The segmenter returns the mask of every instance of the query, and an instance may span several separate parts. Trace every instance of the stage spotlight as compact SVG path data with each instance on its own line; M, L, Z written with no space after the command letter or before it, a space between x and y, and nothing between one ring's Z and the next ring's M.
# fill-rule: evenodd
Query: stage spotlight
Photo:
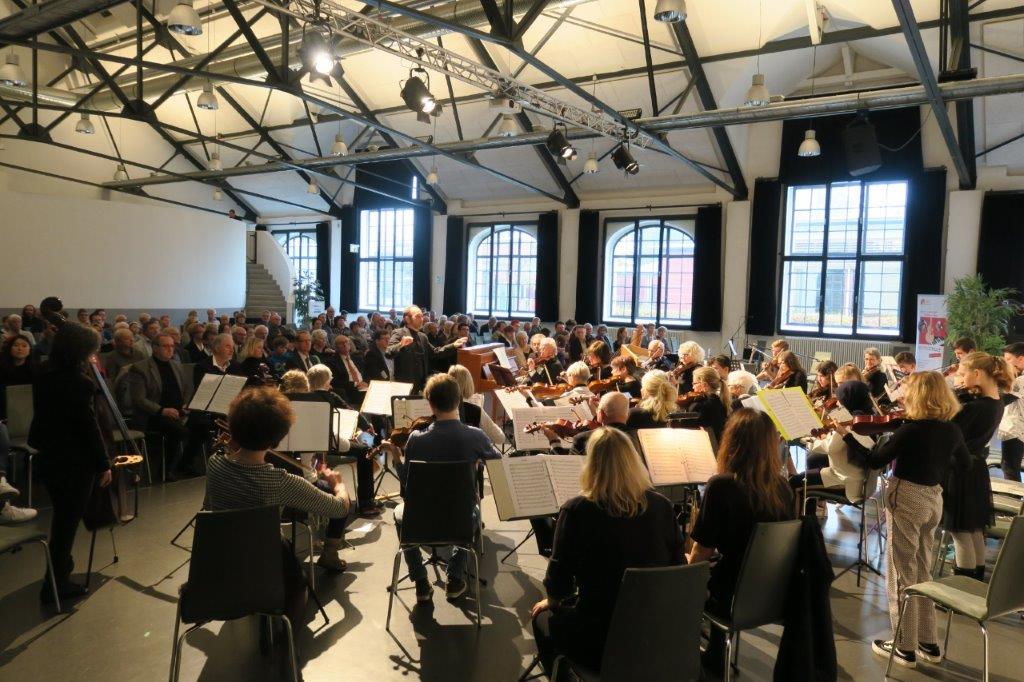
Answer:
M627 174L636 175L639 171L639 165L630 152L627 145L623 143L616 148L611 157L617 169L624 170Z

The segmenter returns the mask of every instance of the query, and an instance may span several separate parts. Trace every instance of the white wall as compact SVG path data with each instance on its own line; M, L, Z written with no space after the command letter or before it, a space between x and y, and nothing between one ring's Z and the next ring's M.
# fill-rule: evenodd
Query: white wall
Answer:
M62 196L0 191L0 242L3 246L5 266L0 272L0 309L20 309L25 303L36 303L48 295L60 295L68 309L106 307L112 311L144 309L173 311L211 307L230 311L243 307L245 298L245 228L242 222L183 208L100 200L76 196Z

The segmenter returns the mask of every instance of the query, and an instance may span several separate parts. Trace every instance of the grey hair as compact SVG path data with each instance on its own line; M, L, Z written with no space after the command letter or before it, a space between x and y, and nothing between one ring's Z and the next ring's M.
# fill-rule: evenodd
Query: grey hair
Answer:
M323 364L315 364L307 372L307 377L312 391L325 389L330 386L333 376L331 369L327 366Z

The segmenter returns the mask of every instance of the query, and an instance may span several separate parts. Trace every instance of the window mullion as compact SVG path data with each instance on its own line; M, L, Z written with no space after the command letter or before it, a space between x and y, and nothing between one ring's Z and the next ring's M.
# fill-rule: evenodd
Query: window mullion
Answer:
M820 265L819 292L819 320L818 329L819 333L823 333L825 316L825 305L827 281L827 271L829 255L829 243L830 208L832 183L827 183L825 187L826 191L823 228L823 244Z
M635 325L636 323L638 296L640 277L640 240L641 236L639 224L639 220L634 221L633 234L634 232L634 253L633 262L634 266L633 275L633 284L631 293L632 301L630 314L631 324Z

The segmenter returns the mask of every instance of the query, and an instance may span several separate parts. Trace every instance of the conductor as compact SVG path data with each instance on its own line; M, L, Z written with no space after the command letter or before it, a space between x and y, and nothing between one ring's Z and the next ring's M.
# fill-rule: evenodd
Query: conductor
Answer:
M466 344L466 338L460 338L450 344L438 348L432 345L425 334L420 331L424 321L423 311L417 306L413 305L406 308L403 315L403 326L395 329L384 352L385 356L394 360L394 381L412 383L414 393L422 392L427 377L431 372L431 364L434 359L449 359L456 349Z

